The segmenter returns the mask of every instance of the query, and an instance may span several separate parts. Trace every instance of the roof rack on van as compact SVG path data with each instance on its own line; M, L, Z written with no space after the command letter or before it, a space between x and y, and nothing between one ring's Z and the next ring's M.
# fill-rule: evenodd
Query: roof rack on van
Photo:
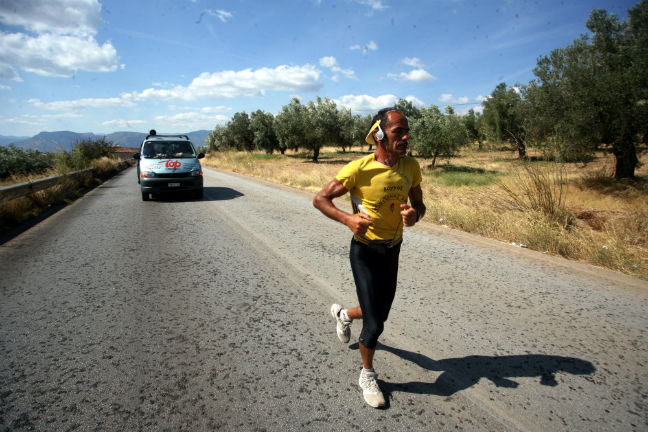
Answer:
M189 140L189 137L186 135L158 135L156 131L152 129L151 131L150 129L149 135L147 135L146 139L148 139L151 137L159 136L160 137L173 137L184 138L188 140Z

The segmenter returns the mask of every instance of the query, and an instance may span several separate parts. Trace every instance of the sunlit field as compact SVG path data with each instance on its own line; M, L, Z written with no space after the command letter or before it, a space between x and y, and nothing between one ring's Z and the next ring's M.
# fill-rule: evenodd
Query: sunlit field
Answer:
M424 221L480 235L507 243L514 247L523 247L648 279L648 156L644 153L640 158L643 164L636 172L638 180L617 182L611 178L614 166L614 156L600 154L590 163L560 164L542 161L530 151L530 162L519 161L515 152L468 150L456 157L439 160L433 169L430 160L418 159L423 171L424 200L428 209ZM298 188L314 193L333 178L344 164L369 153L365 151L342 152L328 148L321 152L319 163L312 163L307 153L288 152L284 155L277 154L269 155L259 152L212 152L204 161L205 166L231 171Z

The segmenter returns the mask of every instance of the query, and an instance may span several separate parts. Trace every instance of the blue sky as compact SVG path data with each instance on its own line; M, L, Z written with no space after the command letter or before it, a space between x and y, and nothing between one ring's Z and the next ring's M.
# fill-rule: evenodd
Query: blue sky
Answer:
M568 44L587 31L585 24L591 10L600 7L624 19L636 1L612 0L438 0L416 1L374 0L100 0L0 0L0 135L31 136L43 131L95 132L136 131L187 132L226 123L235 112L263 110L275 114L295 96L305 102L327 96L356 114L369 114L404 97L419 105L453 105L458 112L480 108L480 103L501 81L511 85L530 82L538 57Z

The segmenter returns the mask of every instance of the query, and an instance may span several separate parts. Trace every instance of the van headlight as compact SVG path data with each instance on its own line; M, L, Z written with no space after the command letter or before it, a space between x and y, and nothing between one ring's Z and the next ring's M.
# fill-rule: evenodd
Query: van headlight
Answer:
M146 178L156 177L156 174L154 172L150 171L145 171L147 172L142 172L140 175L141 177Z
M190 175L193 176L201 176L203 174L201 170L194 170L192 171L191 171Z

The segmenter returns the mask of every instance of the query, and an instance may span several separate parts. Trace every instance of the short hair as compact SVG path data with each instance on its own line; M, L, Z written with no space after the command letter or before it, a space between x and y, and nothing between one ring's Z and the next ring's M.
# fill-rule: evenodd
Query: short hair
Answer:
M372 127L379 119L380 121L382 126L386 126L388 121L388 115L386 115L390 112L396 112L404 116L405 116L401 111L394 107L388 107L382 109L378 111L376 115L372 118L370 127Z

